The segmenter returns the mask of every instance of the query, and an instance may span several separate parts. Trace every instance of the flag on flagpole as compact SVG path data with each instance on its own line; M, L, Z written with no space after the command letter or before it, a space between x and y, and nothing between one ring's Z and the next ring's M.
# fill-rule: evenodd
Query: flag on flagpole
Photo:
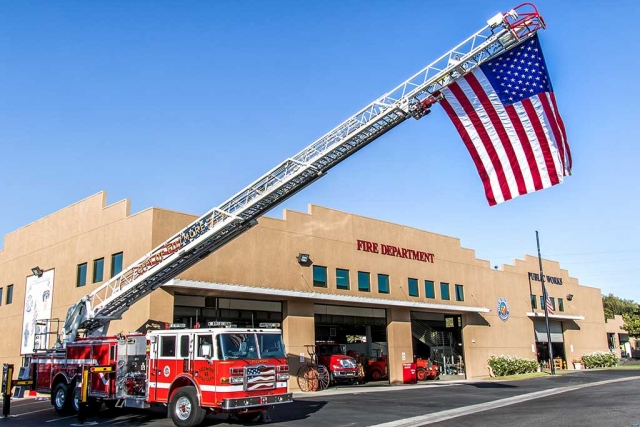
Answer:
M491 59L441 91L444 96L441 104L457 129L471 156L481 178L488 202L492 206L525 194L544 189L563 182L564 176L571 174L572 161L564 125L559 113L551 82L537 35L521 44Z
M547 310L549 314L554 314L554 309L551 301L547 293L546 300L546 304Z

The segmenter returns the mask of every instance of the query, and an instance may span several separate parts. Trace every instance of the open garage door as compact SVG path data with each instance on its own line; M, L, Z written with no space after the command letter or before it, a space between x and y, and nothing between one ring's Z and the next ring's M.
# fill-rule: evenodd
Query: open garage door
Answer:
M316 344L323 345L332 343L341 346L346 354L354 358L361 365L365 375L365 379L376 381L383 380L388 380L388 371L387 362L388 350L386 328L387 330L386 310L381 308L373 308L316 304L314 308Z

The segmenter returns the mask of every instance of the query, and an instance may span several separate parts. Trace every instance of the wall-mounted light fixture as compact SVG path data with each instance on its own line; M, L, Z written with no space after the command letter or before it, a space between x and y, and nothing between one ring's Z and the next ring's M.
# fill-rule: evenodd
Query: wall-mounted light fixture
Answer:
M568 294L566 297L568 301L572 301L574 296L573 294Z
M31 269L31 270L33 274L37 277L41 277L43 274L43 270L38 267L40 266L37 266Z
M297 255L297 260L299 264L305 264L309 263L310 257L310 255L308 254L303 253L299 253L298 257Z

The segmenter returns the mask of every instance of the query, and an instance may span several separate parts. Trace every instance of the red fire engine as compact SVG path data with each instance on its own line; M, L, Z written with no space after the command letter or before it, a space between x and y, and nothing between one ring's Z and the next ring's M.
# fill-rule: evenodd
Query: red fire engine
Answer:
M409 118L419 119L427 115L434 104L440 100L440 91L490 59L516 46L536 34L545 24L533 4L525 3L512 10L489 19L486 26L401 84L383 95L296 155L288 158L220 205L212 209L83 298L69 309L61 332L53 349L35 351L23 379L32 379L36 390L51 394L52 404L60 413L73 408L76 398L75 385L82 381L82 400L94 405L104 402L111 406L144 407L157 403L170 405L173 422L180 427L194 426L200 423L207 410L231 412L243 419L253 418L268 406L292 401L287 391L288 367L280 330L264 328L221 328L156 331L108 336L110 321L120 318L135 303L254 226L260 216L325 175L327 171ZM340 367L350 367L349 359L342 358ZM36 341L46 346L46 339Z
M266 407L292 401L292 394L287 392L289 369L280 330L272 328L276 324L262 324L257 328L222 327L214 323L211 328L155 330L146 334L124 334L96 339L80 338L66 346L64 351L35 355L33 365L36 391L45 393L52 392L52 404L61 415L78 409L79 392L76 384L80 379L82 365L89 365L89 407L96 410L104 401L107 405L144 408L154 404L169 404L171 417L178 427L199 426L207 412L231 412L241 421L257 420Z

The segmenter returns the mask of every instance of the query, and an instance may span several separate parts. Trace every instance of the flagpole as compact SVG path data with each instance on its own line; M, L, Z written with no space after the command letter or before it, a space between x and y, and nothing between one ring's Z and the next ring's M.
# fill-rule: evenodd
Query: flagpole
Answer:
M549 358L551 371L551 375L555 375L555 369L553 361L553 353L551 340L550 335L549 321L548 306L547 307L548 295L546 289L543 271L539 240L538 230L536 232L536 237L538 253L540 272L540 281L541 281L544 300L544 304L545 318L548 348L549 350Z

